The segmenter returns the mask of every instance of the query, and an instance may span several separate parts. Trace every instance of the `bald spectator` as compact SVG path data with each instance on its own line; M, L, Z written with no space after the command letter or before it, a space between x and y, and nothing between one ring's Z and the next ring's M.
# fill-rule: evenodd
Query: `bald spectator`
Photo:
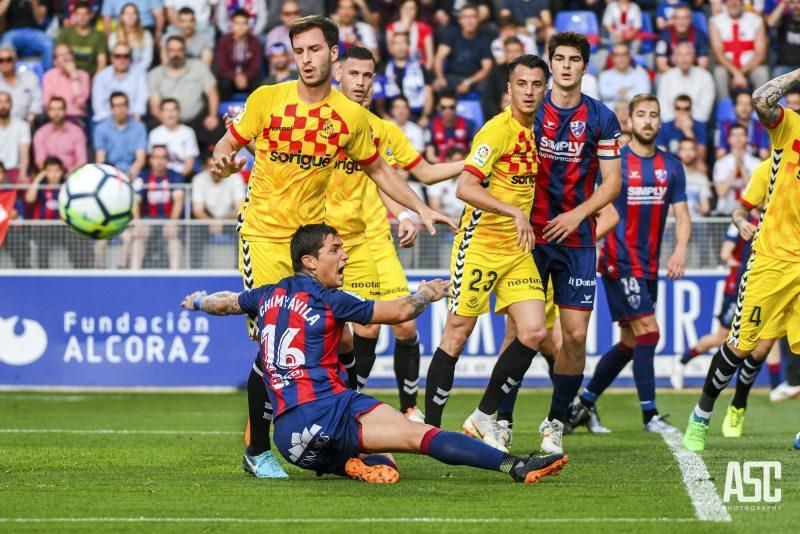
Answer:
M691 8L684 4L679 4L674 8L670 25L661 31L656 47L656 68L659 73L665 72L674 65L672 58L675 46L683 42L691 42L695 46L697 66L708 69L709 51L708 37L703 30L694 26Z
M84 1L78 1L75 6L71 19L71 25L64 28L60 33L57 40L57 44L66 44L71 50L74 56L75 63L79 69L84 70L91 76L107 65L107 39L104 33L97 30L92 24L93 12L89 4Z
M161 42L161 60L162 64L167 63L166 50L167 40L174 35L181 36L184 40L186 58L192 58L201 60L207 67L211 68L213 61L213 53L215 45L213 35L206 32L197 32L195 12L189 7L183 7L178 11L177 18L177 24L169 27L168 31Z
M5 91L0 91L0 161L5 167L8 179L12 183L28 183L29 152L31 140L29 123L11 115L13 100L11 94Z
M20 72L16 71L16 62L17 58L15 50L8 46L0 46L0 90L9 94L14 105L11 111L12 116L32 124L36 116L42 113L42 94L37 76L28 70ZM11 168L6 164L7 169Z
M50 99L47 106L47 114L49 122L38 129L33 136L33 146L36 165L40 168L48 157L57 157L62 163L68 173L87 163L87 138L82 128L67 120L67 106L65 100L61 97L57 96Z
M630 48L624 43L618 43L613 46L612 53L612 68L600 72L598 86L602 101L612 110L618 100L628 101L638 94L651 92L651 85L649 75L643 67L633 65Z
M479 11L474 5L468 4L461 8L458 19L458 28L450 27L445 35L436 52L434 67L436 78L433 84L434 91L441 91L446 88L462 95L474 90L482 91L484 81L492 68L491 38L479 30Z
M45 102L49 102L56 97L60 97L66 104L66 112L69 117L86 120L91 85L90 78L87 72L80 69L76 66L72 52L66 44L60 44L55 47L54 68L46 72L43 79L43 98ZM73 169L61 158L68 170Z
M676 98L680 95L686 95L690 97L692 102L692 116L696 121L707 122L710 118L714 102L714 79L707 70L695 65L695 54L694 45L689 42L682 42L675 47L675 66L663 74L658 84L658 95L663 121L669 121L673 119L673 105Z
M719 99L728 98L732 90L752 89L760 87L769 80L769 70L766 64L769 43L763 18L750 11L745 11L743 0L725 0L725 10L713 16L709 22L709 36L714 57L717 64L714 69L714 77L716 85L716 94Z
M111 64L97 73L93 81L92 95L93 121L100 122L105 120L111 115L110 96L115 92L121 92L128 96L130 104L130 111L137 119L141 119L147 112L148 90L145 71L132 67L132 52L130 46L124 43L117 43L113 48L111 54Z

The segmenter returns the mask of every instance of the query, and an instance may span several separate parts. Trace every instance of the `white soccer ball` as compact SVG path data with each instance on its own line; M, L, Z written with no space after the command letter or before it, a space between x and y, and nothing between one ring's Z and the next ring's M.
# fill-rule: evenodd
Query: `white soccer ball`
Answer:
M95 239L106 239L122 233L132 219L135 196L134 190L127 176L113 166L105 164L87 164L75 170L68 178L61 188L59 196L59 209L61 217L73 231L84 237Z
M799 450L800 450L800 432L798 432L793 443L793 445L794 449Z

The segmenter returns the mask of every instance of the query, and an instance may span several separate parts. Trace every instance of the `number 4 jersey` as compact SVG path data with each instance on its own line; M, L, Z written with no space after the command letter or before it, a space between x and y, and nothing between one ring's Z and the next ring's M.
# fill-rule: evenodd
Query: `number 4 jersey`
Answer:
M374 302L340 290L326 288L311 276L298 274L284 279L277 283L242 292L238 299L241 309L257 321L259 337L259 356L265 369L264 380L276 417L295 406L335 395L348 389L342 377L345 372L338 359L338 348L344 324L349 321L361 324L369 323L373 314Z

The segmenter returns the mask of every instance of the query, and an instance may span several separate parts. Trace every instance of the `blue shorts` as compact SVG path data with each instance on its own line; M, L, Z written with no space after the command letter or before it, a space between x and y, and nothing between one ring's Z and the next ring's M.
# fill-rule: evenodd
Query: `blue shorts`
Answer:
M602 280L605 290L611 316L613 321L622 323L654 314L658 292L658 280L632 277L611 278L603 275Z
M596 249L592 247L574 248L548 244L537 244L533 251L533 256L541 278L546 286L548 282L553 282L554 300L557 305L562 308L592 311L595 299L597 268Z
M725 294L723 300L720 312L717 317L720 323L720 326L730 330L737 307L737 300L738 294Z
M353 390L348 390L336 395L296 406L285 412L275 419L273 439L276 446L285 459L296 466L322 474L327 473L344 475L344 467L347 460L358 456L361 445L361 424L356 419L361 415L369 412L384 403L376 399Z

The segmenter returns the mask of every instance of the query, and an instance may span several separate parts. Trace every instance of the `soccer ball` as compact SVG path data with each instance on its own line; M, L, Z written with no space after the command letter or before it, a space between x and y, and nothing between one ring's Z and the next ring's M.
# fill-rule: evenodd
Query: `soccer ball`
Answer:
M793 444L794 449L799 450L800 450L800 431L796 436L794 441Z
M75 170L68 178L61 188L59 195L59 211L61 217L73 231L84 237L95 239L107 239L123 232L133 217L134 190L128 178L120 171L111 165L103 164L87 164Z

